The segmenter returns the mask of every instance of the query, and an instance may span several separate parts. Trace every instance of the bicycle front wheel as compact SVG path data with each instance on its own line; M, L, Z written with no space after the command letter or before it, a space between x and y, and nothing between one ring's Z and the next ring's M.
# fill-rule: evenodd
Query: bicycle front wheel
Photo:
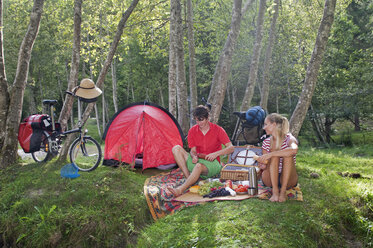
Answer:
M70 161L76 165L80 171L91 171L97 168L101 160L102 155L101 148L97 141L90 137L83 137L83 139L77 138L72 144L69 150L70 152Z

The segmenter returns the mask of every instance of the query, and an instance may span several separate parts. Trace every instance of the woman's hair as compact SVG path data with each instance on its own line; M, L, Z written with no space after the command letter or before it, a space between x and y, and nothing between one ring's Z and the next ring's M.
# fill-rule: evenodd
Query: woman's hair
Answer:
M276 128L273 135L276 139L276 143L274 147L275 150L279 150L281 148L281 144L283 141L287 133L288 135L289 131L289 122L287 118L281 115L276 113L271 113L273 114L269 114L266 118L271 123L276 123Z
M193 117L199 119L199 118L203 118L207 119L209 116L209 111L207 107L202 105L200 105L196 107L193 112Z

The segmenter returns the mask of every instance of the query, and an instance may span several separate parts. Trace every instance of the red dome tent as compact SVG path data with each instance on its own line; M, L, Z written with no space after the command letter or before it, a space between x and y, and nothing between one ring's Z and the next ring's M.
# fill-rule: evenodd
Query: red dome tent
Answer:
M122 162L130 164L135 162L135 158L142 157L142 167L143 169L161 166L175 163L171 150L174 145L183 145L183 133L176 119L165 109L155 104L147 102L141 102L128 105L116 113L107 126L103 138L105 140L104 165L114 165Z

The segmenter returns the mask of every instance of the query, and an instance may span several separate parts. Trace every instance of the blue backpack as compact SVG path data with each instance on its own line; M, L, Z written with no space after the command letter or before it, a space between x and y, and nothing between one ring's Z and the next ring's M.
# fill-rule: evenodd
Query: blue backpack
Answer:
M266 114L265 110L263 109L259 106L255 106L253 107L252 107L246 111L246 122L249 124L254 126L263 125Z

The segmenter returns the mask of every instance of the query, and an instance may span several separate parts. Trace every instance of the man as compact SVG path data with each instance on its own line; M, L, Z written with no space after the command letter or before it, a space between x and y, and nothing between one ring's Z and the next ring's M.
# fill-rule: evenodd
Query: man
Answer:
M209 121L209 110L204 106L199 105L193 112L193 116L197 124L190 129L188 133L188 144L190 149L190 153L188 153L179 145L174 146L172 149L173 154L176 162L181 169L184 175L187 179L183 184L176 188L168 188L172 194L176 197L180 195L188 188L196 182L200 177L205 179L216 176L220 173L222 167L220 163L220 156L232 153L234 148L227 134L223 128ZM222 149L222 145L224 145L225 149Z

